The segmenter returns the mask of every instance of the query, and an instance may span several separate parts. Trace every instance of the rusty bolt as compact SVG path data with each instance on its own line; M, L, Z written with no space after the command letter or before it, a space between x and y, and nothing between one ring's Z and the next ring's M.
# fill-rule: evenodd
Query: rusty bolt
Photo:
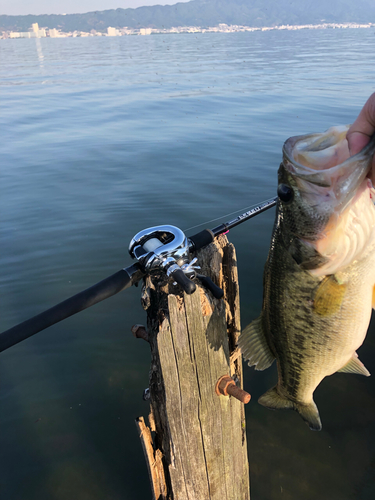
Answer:
M137 324L132 326L131 330L133 334L136 338L141 338L147 341L148 342L149 340L148 333L144 326L139 324Z
M251 400L251 395L245 391L238 387L236 385L233 379L229 375L225 375L220 377L216 385L215 391L217 395L222 395L226 396L230 395L242 402L242 403L246 404Z

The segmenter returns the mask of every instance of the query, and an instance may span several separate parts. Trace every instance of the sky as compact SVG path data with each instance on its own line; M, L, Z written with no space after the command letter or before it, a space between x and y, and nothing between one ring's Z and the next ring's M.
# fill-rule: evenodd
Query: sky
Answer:
M4 15L49 14L59 14L84 13L97 10L104 10L122 8L136 8L142 6L175 4L179 2L186 2L190 0L1 0L0 5L0 15Z

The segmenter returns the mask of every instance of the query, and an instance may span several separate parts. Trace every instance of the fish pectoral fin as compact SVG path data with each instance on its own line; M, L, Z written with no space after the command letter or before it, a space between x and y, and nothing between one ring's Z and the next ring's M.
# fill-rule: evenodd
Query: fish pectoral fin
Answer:
M306 242L298 238L294 238L293 240L288 243L287 247L290 254L301 269L306 270L316 269L320 267L326 263L328 259L320 254L315 248L312 244Z
M313 400L308 404L296 403L283 396L280 395L277 390L277 386L275 386L260 397L258 401L260 404L270 409L275 410L279 409L282 410L292 409L297 411L303 419L309 426L310 429L318 431L322 429L322 425L317 407Z
M359 359L357 353L354 353L351 359L342 368L337 371L340 372L347 373L360 374L365 376L369 376L371 375L364 365Z
M321 316L328 316L338 312L342 304L346 289L346 285L339 283L334 275L330 275L323 279L319 285L314 296L313 309L315 313Z
M242 352L244 359L248 361L248 366L255 366L255 369L261 371L269 367L274 361L275 357L268 346L263 329L262 316L260 316L246 327L241 334L238 341L238 345Z

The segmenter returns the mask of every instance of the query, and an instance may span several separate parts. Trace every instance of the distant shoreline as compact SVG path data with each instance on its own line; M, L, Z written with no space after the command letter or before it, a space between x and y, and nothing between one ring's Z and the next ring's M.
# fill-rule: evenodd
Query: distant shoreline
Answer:
M375 28L375 23L359 23L349 22L347 23L323 23L319 24L287 25L255 27L236 25L228 25L223 23L212 27L186 26L173 27L168 29L148 28L142 28L136 29L124 27L125 28L116 28L108 27L106 32L101 32L93 29L89 32L79 31L64 32L55 28L51 29L47 27L39 28L38 24L34 23L28 32L8 31L3 31L0 37L0 39L35 38L57 38L80 37L109 36L145 35L166 34L193 33L222 33L245 32L282 30L294 31L305 29L342 29Z

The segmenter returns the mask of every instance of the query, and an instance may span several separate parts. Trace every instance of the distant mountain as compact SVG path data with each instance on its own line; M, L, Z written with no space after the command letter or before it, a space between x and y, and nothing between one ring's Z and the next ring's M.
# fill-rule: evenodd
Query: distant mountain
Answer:
M110 26L118 28L126 26L130 28L168 28L180 26L199 26L204 27L215 26L221 23L253 26L251 27L274 26L285 24L317 24L323 21L339 23L348 22L359 22L364 23L375 22L375 0L220 0L193 0L186 3L178 3L174 5L143 7L135 9L121 9L92 12L84 14L52 15L0 16L0 30L27 31L31 24L37 22L40 27L56 28L66 32L77 30L89 32L90 30L105 31Z

